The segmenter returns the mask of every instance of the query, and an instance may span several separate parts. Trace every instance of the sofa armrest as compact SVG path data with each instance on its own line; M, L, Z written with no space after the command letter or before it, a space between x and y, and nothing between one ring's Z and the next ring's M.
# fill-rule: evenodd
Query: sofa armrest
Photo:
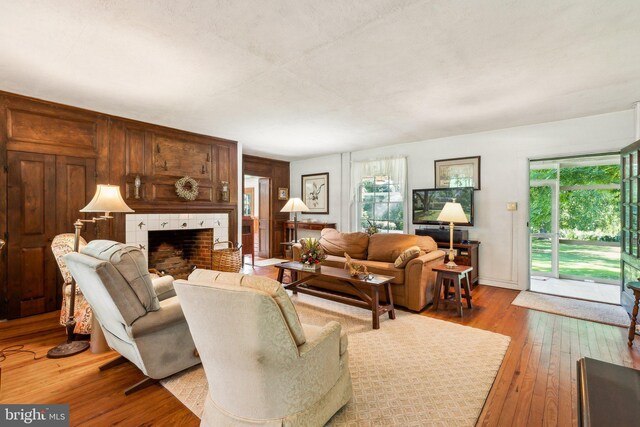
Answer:
M160 302L160 309L156 311L150 312L134 321L132 325L126 327L127 334L132 338L138 338L166 328L174 324L183 322L186 323L185 317L177 297L173 297L164 300Z
M152 277L152 284L157 296L160 301L176 296L175 290L173 286L174 278L169 275L159 277L155 278Z
M433 293L435 282L435 273L431 270L435 266L443 263L446 253L441 250L436 250L423 255L410 261L405 268L405 274L406 304L407 308L418 312L433 301Z
M335 345L331 345L327 346L329 351L333 351L332 348L336 349L336 354L342 354L341 347L341 326L339 322L335 321L329 321L322 329L319 333L308 338L306 342L298 347L300 357L304 357L308 354L314 351L322 351L318 349L320 344L328 340L328 342L335 342Z

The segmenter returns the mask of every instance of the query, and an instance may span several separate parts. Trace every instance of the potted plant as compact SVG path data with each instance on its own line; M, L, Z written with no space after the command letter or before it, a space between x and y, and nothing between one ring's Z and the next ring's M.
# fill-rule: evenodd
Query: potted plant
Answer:
M314 271L320 269L322 261L326 259L326 254L320 245L318 240L314 238L304 238L300 240L302 249L299 261L302 263L303 269Z

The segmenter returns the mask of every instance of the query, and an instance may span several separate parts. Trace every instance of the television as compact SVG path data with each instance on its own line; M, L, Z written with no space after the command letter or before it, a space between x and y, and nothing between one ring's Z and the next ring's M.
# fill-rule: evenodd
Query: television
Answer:
M468 223L455 223L456 226L472 226L474 218L474 187L460 187L455 188L419 189L413 190L412 201L412 224L443 225L443 221L438 221L437 219L446 202L455 202L460 203L468 219Z

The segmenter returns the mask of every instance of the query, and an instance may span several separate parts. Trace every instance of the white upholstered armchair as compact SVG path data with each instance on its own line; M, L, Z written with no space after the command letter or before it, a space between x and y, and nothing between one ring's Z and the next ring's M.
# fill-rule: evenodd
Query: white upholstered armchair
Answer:
M233 425L238 426L322 426L350 400L352 393L351 380L348 364L347 341L338 322L330 322L322 327L301 324L291 301L279 282L263 277L195 269L187 281L177 280L174 285L198 350L209 382L209 392L205 402L201 426Z
M126 394L199 363L200 361L192 338L177 297L170 297L160 301L151 281L145 256L138 248L107 240L94 240L85 246L80 253L73 252L64 256L64 260L76 281L83 284L83 292L104 332L107 342L111 348L133 363L147 376L145 380L126 390ZM102 367L106 369L119 363L124 359L118 359ZM173 290L166 289L166 293L172 294Z

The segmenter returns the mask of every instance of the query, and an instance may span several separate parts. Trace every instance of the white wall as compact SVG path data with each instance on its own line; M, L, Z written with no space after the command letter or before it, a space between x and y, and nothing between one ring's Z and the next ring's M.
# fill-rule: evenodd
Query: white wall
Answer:
M299 214L298 219L303 221L314 220L321 222L336 222L338 228L342 228L340 222L342 210L341 195L342 180L341 154L332 155L291 162L290 167L290 197L301 197L301 175L321 173L329 172L329 214Z
M481 190L475 193L475 226L468 229L470 238L481 241L479 270L481 283L525 290L528 285L528 159L616 151L634 141L634 110L620 112L541 124L377 148L349 153L342 155L342 165L355 161L403 155L408 157L408 195L414 188L432 188L434 184L434 160L481 155ZM345 179L339 184L331 184L331 205L335 207L333 200L339 197L341 210L331 212L331 216L339 215L339 229L349 231L351 221L349 193L349 174L343 170L341 176ZM300 174L312 169L322 169L321 165L337 167L339 155L291 162L291 187L300 189ZM506 202L518 202L518 210L513 212L506 211ZM409 232L414 232L415 228L410 222L409 216Z

